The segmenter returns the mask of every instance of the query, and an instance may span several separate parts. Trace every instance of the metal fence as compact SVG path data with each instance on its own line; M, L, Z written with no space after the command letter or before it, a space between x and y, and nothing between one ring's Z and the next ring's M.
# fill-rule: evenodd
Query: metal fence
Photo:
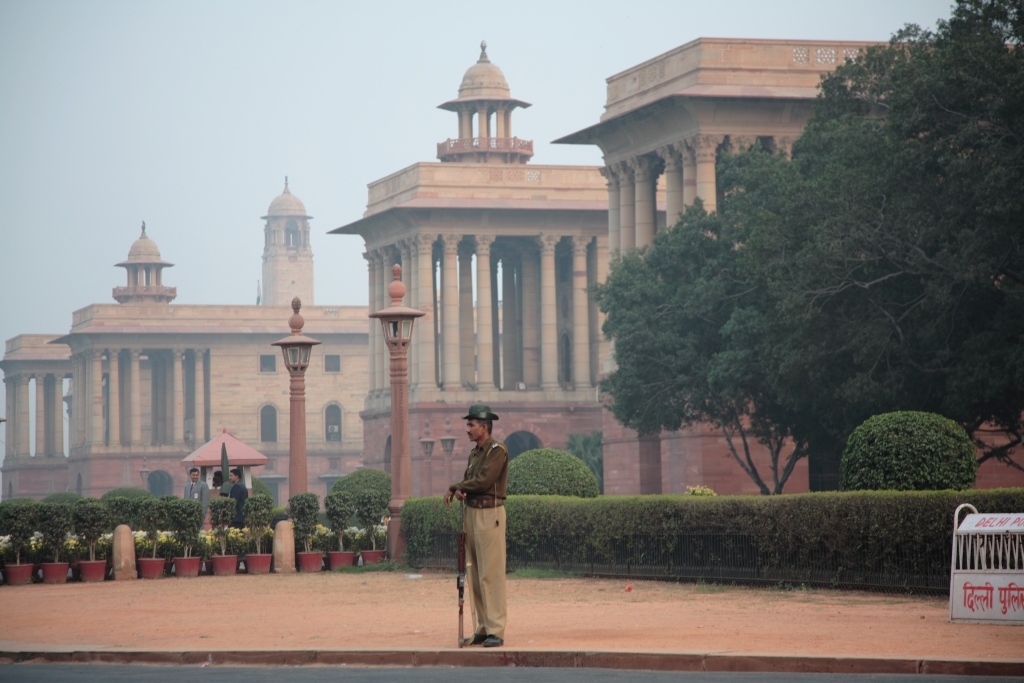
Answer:
M927 554L889 547L873 566L867 566L849 549L801 548L790 551L769 547L757 536L723 533L688 533L675 535L636 534L623 537L612 546L596 549L584 539L571 536L550 536L528 548L510 539L507 548L507 565L509 572L524 567L559 571L597 577L640 578L716 583L871 590L894 593L949 595L949 557L947 551ZM434 535L430 552L415 563L426 568L454 570L458 533L439 533Z

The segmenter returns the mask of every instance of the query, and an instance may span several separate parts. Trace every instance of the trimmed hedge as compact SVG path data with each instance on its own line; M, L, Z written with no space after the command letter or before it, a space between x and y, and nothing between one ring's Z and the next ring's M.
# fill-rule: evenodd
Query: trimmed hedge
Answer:
M959 503L971 503L981 512L1024 512L1024 488L1010 489L922 492L829 492L773 496L721 496L657 495L604 497L593 499L545 496L517 496L507 499L507 542L529 550L549 546L552 538L586 556L581 561L617 563L616 550L642 534L659 538L657 551L669 565L682 535L718 533L749 536L756 552L758 566L766 569L811 566L827 557L846 570L879 572L894 567L911 568L923 558L945 558L947 572L952 535L952 514ZM435 535L459 531L459 510L445 509L440 498L409 499L402 510L402 522L407 541L407 562L419 567L432 553Z
M73 505L78 501L83 499L84 497L74 492L66 491L64 492L58 492L48 495L39 502L44 503L55 503Z
M904 411L881 414L871 417L855 429L850 436L842 456L840 486L841 490L966 490L975 484L977 468L976 447L963 428L953 421L935 413Z
M527 451L512 459L508 466L508 495L558 495L591 498L598 496L599 488L597 480L593 473L581 459L565 451L548 448L541 448Z
M148 490L136 487L118 487L110 490L101 495L100 500L105 501L115 497L120 497L127 498L132 500L156 497Z

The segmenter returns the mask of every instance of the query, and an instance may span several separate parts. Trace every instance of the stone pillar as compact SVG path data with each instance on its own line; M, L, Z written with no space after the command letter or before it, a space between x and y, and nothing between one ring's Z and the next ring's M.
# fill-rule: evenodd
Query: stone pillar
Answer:
M587 281L587 250L590 238L576 235L573 239L572 278L573 325L573 381L576 389L590 388L590 350Z
M121 440L120 400L121 396L120 387L119 358L119 349L108 349L108 428L109 438L108 445L120 446Z
M42 375L35 375L35 423L34 446L34 456L46 455L46 444L45 417L46 413L45 392L45 382Z
M623 252L636 247L635 219L636 220L635 202L636 192L633 171L628 165L624 164L620 166L620 208L619 212L620 224L620 250Z
M138 578L136 566L134 538L129 526L122 524L115 528L113 533L112 552L112 563L114 580L118 581L125 580L134 580Z
M443 330L442 345L443 371L442 378L443 386L446 391L453 391L461 388L459 360L459 300L457 266L459 235L445 235L444 240L444 251L442 265L442 316Z
M17 399L15 403L17 412L14 417L16 426L16 445L17 456L28 457L31 453L31 435L29 427L30 422L29 384L30 376L25 374L16 376L17 388Z
M635 215L635 247L640 248L648 246L653 243L656 221L655 191L657 174L654 161L651 157L641 156L630 161L634 174L635 195L634 199Z
M557 316L555 289L556 285L555 272L555 248L559 240L557 235L546 234L540 237L540 251L541 255L540 268L541 298L541 383L543 390L558 390Z
M684 208L683 191L683 175L682 164L679 152L675 145L666 145L658 150L658 154L662 158L664 165L666 201L666 228L671 228L677 223Z
M776 153L782 153L788 161L792 158L792 147L795 139L791 137L775 137L773 141Z
M13 377L5 375L4 379L5 389L5 399L6 413L9 419L6 423L6 435L4 452L6 464L10 465L10 459L14 457L16 438L16 425L14 419L17 408L17 399L16 384Z
M519 344L517 280L516 276L517 258L510 248L502 251L502 344L503 376L502 387L507 390L514 390L519 379Z
M275 573L281 574L296 573L295 543L293 523L288 520L279 521L274 529L272 552L273 556L273 569Z
M476 346L478 387L482 390L495 389L492 314L493 316L493 294L491 286L491 247L495 238L488 235L480 235L476 237L477 277L477 335Z
M462 386L476 385L474 339L472 267L472 245L465 241L460 248L458 257L459 325L460 382Z
M131 443L134 447L142 444L141 405L141 351L132 349L130 353L131 374L130 397L129 401L131 413ZM75 387L76 405L80 402L78 395L78 388Z
M408 271L407 284L407 289L410 307L419 309L418 264L418 236L413 236L404 240L403 261L403 280L406 280L406 274ZM418 326L414 326L413 336L410 342L408 351L410 367L415 369L419 360L419 345L417 341L421 332ZM410 391L417 382L418 378L414 371L409 374L409 383Z
M690 143L693 149L696 162L696 195L702 199L705 210L709 213L717 211L717 191L715 165L718 145L722 142L722 136L700 135L692 137Z
M201 444L206 442L206 415L205 396L206 392L205 381L205 349L194 349L194 356L194 430L194 438L196 442Z
M170 443L175 444L183 444L184 419L183 378L182 352L178 349L171 349L171 360L168 380L171 384L173 393L173 414L171 418Z
M523 381L530 389L540 387L540 364L539 283L538 257L536 251L524 249L521 255L522 293L522 319Z
M495 114L495 133L494 137L499 138L503 138L507 137L505 129L505 114L500 105L498 105Z
M491 137L490 131L489 110L487 105L483 105L478 110L478 137L483 138L487 138Z
M102 381L102 353L98 350L91 350L89 354L90 363L89 380L89 402L91 413L89 437L88 441L93 444L99 444L103 442L103 404Z
M377 319L369 318L369 324L368 341L369 345L368 352L368 377L369 381L368 392L368 398L375 396L377 389L377 377L376 373L377 357L376 348L378 331L380 324ZM368 302L369 314L377 311L376 281L377 259L373 252L369 250L362 255L368 264Z
M682 171L683 197L683 205L687 207L693 205L696 194L696 163L692 148L686 142L680 142L679 147L681 153Z
M375 328L376 381L377 395L382 400L390 395L389 364L389 355L379 321ZM380 310L390 305L386 290L390 279L392 260L389 256L389 249L385 247L377 250L376 285L376 300L374 310Z
M414 334L418 336L418 354L419 362L415 367L416 381L419 387L424 389L436 387L435 351L435 310L433 256L433 246L436 236L428 234L420 234L417 243L417 269L419 296L419 308L425 314L414 327Z
M605 177L608 191L608 241L611 246L612 255L619 252L620 238L620 191L618 174L614 167L607 166L600 169L601 174Z
M59 374L54 374L54 389L51 406L53 418L53 423L51 428L53 442L52 452L56 455L64 456L64 427L63 420L64 412L63 389L63 377Z

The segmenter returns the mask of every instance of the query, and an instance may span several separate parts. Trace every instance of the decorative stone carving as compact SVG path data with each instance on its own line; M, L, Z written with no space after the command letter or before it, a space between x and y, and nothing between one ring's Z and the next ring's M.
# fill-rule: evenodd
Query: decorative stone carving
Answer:
M717 150L723 139L723 136L705 135L696 135L688 138L688 143L693 152L697 162L715 161Z

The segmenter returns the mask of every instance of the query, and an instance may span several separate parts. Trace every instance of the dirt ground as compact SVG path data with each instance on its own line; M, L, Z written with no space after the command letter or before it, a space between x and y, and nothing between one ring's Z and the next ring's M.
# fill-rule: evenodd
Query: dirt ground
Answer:
M333 573L227 577L0 587L0 652L59 648L129 650L443 650L457 647L457 596L454 575L379 572L358 574ZM1024 627L949 624L946 599L825 591L798 591L574 578L530 579L510 576L508 588L509 614L505 649L548 651L567 650L629 652L898 657L985 661L1024 659ZM466 631L472 630L467 604Z

